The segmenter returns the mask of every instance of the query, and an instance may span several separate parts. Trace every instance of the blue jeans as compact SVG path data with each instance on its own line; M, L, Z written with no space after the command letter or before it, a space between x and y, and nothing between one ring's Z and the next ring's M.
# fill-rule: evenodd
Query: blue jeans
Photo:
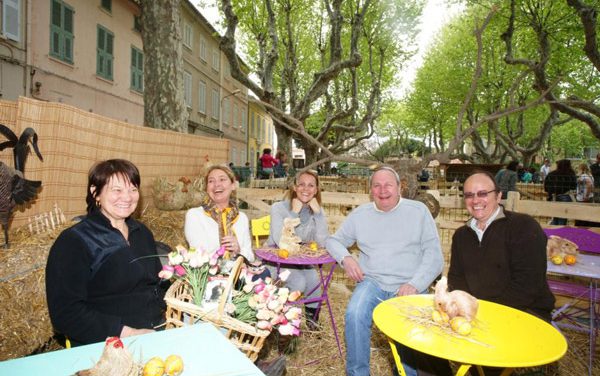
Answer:
M368 376L370 373L370 352L372 319L373 310L379 303L395 296L395 292L386 291L381 289L374 280L369 279L365 279L357 284L346 309L345 320L346 362L346 372L348 376ZM410 358L408 349L401 345L400 350L400 355L407 376L417 376L415 368L406 364L405 360Z

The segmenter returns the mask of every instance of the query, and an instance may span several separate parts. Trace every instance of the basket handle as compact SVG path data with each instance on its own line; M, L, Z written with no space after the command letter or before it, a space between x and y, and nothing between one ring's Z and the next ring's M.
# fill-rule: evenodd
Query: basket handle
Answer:
M218 309L218 314L221 318L224 314L224 308L226 304L227 299L237 280L241 272L244 259L243 257L238 257L235 262L230 274L224 291L220 298Z

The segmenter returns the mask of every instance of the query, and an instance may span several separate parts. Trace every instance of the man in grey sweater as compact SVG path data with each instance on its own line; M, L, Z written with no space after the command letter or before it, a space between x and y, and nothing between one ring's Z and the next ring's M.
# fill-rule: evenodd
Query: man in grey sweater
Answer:
M443 257L435 222L426 206L419 202L400 197L400 179L396 171L386 165L375 170L371 178L370 191L373 203L364 204L352 211L335 234L327 239L326 246L328 251L344 269L348 277L358 283L346 308L345 322L346 356L346 373L350 376L367 376L370 372L370 344L373 310L381 301L397 296L423 293L443 270ZM416 375L416 370L406 362L411 355L406 348L401 347L401 355L407 375ZM349 253L348 248L356 243L360 251L358 261Z

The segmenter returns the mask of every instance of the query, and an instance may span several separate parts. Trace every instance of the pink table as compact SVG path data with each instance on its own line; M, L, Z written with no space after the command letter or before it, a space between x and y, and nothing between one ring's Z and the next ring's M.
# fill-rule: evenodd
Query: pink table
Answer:
M578 308L573 302L568 302L553 312L553 323L559 326L589 333L589 352L588 367L590 376L592 371L596 339L598 335L598 326L600 319L600 291L597 286L600 279L600 234L583 228L578 228L562 227L564 228L543 229L548 236L553 235L559 236L572 241L577 244L580 251L588 252L591 254L579 253L576 265L556 265L547 260L547 269L548 273L584 278L588 280L588 285L558 281L548 281L552 291L558 294L570 296L577 300L584 298L589 299L589 311ZM589 325L584 325L579 319L583 313L588 314Z
M255 250L256 255L265 261L273 263L277 265L277 273L278 275L281 265L304 266L310 266L317 267L320 279L320 283L309 291L306 295L310 295L320 287L322 292L320 296L312 298L301 299L295 303L302 304L318 302L317 313L318 314L324 301L327 306L330 318L331 324L336 340L340 357L342 357L342 351L335 321L328 295L328 290L336 265L336 260L326 253L322 255L314 257L310 256L291 256L285 259L277 256L276 252L276 248L261 248ZM327 275L323 270L323 266L328 264L332 265Z

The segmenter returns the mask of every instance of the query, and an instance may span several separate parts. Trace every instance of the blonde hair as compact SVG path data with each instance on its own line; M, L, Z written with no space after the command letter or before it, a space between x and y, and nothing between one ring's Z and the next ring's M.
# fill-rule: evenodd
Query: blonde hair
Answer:
M204 178L204 191L208 194L207 190L209 174L215 170L220 170L224 172L229 178L233 184L236 184L236 179L235 175L231 169L228 166L224 165L214 165L209 167ZM235 200L237 199L236 190L234 189L231 194L230 198L230 202L231 200Z
M590 170L588 165L585 163L581 163L578 168L578 171L583 174L590 174Z
M297 194L294 188L297 186L299 177L306 174L311 176L315 178L317 191L315 195L317 201L320 206L322 202L321 193L320 182L319 177L317 171L313 170L307 170L296 174L293 183L289 187L286 193L286 197L289 199L290 205L293 199L297 197Z

